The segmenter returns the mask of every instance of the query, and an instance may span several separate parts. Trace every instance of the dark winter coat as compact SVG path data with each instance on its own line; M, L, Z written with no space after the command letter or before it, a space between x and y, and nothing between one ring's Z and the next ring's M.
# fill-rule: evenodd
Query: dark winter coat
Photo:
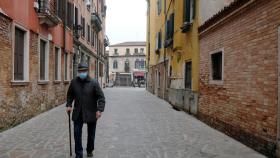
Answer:
M104 111L105 103L105 98L102 90L99 85L98 81L89 77L87 79L83 80L82 80L78 77L76 77L76 78L72 80L67 93L67 102L66 106L68 107L72 107L73 100L74 102L75 100L74 105L72 117L72 120L75 121L77 120L80 114L82 114L82 118L84 123L95 122L96 120L96 112L98 111L102 112ZM98 100L98 105L97 103Z

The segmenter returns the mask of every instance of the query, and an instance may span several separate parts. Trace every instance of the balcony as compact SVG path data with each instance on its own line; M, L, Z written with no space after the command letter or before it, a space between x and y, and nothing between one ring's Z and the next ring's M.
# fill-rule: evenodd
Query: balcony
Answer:
M39 5L38 12L39 22L42 26L44 24L48 26L49 27L53 27L57 25L60 21L59 17L57 16L56 9L56 5L55 0L38 0L38 7Z
M100 32L102 29L102 22L98 14L96 13L91 13L91 24L93 28L96 32Z

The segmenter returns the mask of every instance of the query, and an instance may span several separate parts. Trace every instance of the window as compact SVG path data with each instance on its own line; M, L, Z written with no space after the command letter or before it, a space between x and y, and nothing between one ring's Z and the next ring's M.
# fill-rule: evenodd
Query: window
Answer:
M139 53L138 52L138 48L135 48L134 51L135 54Z
M185 0L184 5L185 6L184 9L184 22L192 22L195 17L195 0Z
M135 69L139 69L140 67L140 63L139 59L136 59L135 62Z
M98 34L95 33L95 42L94 40L95 44L95 48L97 49L97 44Z
M129 60L127 59L126 58L124 69L127 74L130 70Z
M89 43L90 41L90 25L87 25L87 39Z
M126 50L126 55L129 55L130 53L130 49L128 47Z
M79 14L79 12L77 7L75 7L75 10L74 23L76 27L79 23L79 18L78 20Z
M81 20L82 24L82 37L85 37L85 18L81 17L82 22Z
M56 47L55 48L55 79L56 81L60 81L61 79L61 49Z
M118 67L118 62L119 61L115 60L113 62L113 69L117 69Z
M162 2L161 1L163 0L157 0L157 11L158 15L160 15L162 7Z
M58 17L61 19L63 19L63 10L64 6L63 8L64 4L62 0L56 0L56 3L57 7L55 8L57 8L56 12Z
M145 53L144 52L144 48L141 48L140 51L141 54Z
M92 37L91 41L93 47L95 44L95 34L93 29L91 29L92 33L91 39Z
M90 65L90 56L87 56L87 64Z
M218 52L218 53L211 54L211 66L212 64L211 79L213 80L222 81L223 79L223 54L222 52Z
M64 53L64 80L67 81L68 81L68 76L69 78L68 73L68 53Z
M114 49L114 54L118 54L118 49Z
M187 89L191 89L192 87L192 62L190 61L191 62L186 62L185 67L185 88Z
M193 21L195 17L195 7L196 1L194 0L184 0L184 13L183 20L184 22L182 28L181 26L182 33L185 33L189 31L192 25Z
M161 36L161 31L157 33L156 42L156 50L160 50L162 45Z
M145 67L145 60L143 59L141 59L140 65L141 69L144 69Z
M67 3L67 25L69 28L73 28L72 27L74 23L73 24L74 11L74 5L72 3L68 2Z
M23 29L20 28L15 26L14 29L15 33L14 34L14 60L13 67L14 65L13 72L14 70L13 76L14 74L13 79L15 81L27 81L28 79L29 69L29 59L28 61L29 55L29 33Z
M47 41L40 39L40 49L39 47L40 54L40 58L39 56L40 60L39 65L40 66L39 70L40 70L39 72L40 76L39 80L42 81L48 80L48 67L49 59L48 61L49 55L49 45Z
M169 21L168 19L165 25L165 40L164 45L166 49L167 47L172 46L173 42L174 30L174 13L172 13L169 17Z

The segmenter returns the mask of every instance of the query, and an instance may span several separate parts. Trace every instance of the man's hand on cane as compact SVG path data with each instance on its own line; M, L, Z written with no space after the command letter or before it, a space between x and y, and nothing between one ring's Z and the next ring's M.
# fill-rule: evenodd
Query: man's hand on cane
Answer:
M72 107L67 107L66 110L67 113L71 113L72 111Z
M101 112L99 111L97 111L96 114L96 119L98 120L101 116Z

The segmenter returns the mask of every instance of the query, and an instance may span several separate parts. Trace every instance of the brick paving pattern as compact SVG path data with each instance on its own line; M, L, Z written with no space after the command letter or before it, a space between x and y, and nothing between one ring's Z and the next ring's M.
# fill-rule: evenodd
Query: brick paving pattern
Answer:
M104 91L106 95L107 104L102 118L98 121L96 139L96 149L94 154L94 158L263 158L265 157L225 135L209 127L195 118L183 112L179 111L173 110L169 104L147 92L141 88L109 88ZM0 158L69 158L68 131L67 116L64 105L58 107L40 115L16 127L1 133L0 134ZM86 124L83 129L83 145L85 150L86 144Z

